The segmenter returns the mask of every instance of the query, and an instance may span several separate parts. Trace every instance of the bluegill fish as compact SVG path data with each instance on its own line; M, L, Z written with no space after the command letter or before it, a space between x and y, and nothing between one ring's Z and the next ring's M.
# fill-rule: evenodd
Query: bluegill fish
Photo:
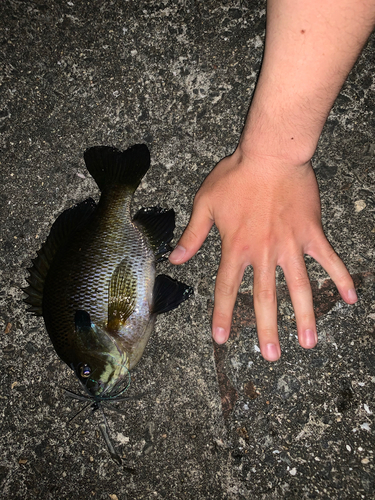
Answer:
M46 328L57 354L75 373L90 397L96 402L116 399L122 391L117 390L141 357L149 338L157 315L175 308L192 294L192 288L165 275L156 276L155 263L169 251L175 225L173 211L156 207L140 209L132 219L130 208L133 194L150 165L150 156L146 145L136 145L123 152L109 147L94 147L85 151L84 157L87 168L100 188L101 196L98 204L88 199L62 213L55 222L46 241L42 246L29 272L26 303L30 306L29 311L44 318Z

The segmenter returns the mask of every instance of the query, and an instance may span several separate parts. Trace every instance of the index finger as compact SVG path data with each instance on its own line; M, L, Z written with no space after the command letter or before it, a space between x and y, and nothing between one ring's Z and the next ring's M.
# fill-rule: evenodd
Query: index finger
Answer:
M236 300L237 294L243 275L246 265L240 261L240 257L233 252L233 247L230 251L222 240L222 254L215 285L215 297L212 324L212 334L215 341L219 344L226 342L229 337L234 305Z

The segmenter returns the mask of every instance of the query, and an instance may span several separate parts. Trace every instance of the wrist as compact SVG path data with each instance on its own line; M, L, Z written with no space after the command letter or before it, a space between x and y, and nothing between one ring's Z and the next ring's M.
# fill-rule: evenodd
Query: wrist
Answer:
M323 113L319 114L309 112L308 103L298 102L294 99L293 105L284 106L285 101L281 96L274 99L258 99L254 97L238 147L247 156L266 157L277 162L281 162L291 165L298 166L303 165L310 161L314 153L327 116Z

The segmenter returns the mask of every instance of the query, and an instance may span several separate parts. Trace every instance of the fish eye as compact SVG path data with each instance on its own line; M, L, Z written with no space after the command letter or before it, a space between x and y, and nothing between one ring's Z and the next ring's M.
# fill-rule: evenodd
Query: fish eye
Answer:
M91 372L91 368L87 364L83 364L80 368L80 373L83 378L88 378L90 376Z

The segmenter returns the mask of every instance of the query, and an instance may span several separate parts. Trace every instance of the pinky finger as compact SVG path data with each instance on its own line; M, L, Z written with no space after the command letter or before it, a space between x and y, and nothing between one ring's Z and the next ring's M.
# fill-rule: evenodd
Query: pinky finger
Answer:
M334 282L343 300L349 304L354 304L358 300L353 280L343 262L334 250L324 235L315 251L306 252L312 257L326 270Z

